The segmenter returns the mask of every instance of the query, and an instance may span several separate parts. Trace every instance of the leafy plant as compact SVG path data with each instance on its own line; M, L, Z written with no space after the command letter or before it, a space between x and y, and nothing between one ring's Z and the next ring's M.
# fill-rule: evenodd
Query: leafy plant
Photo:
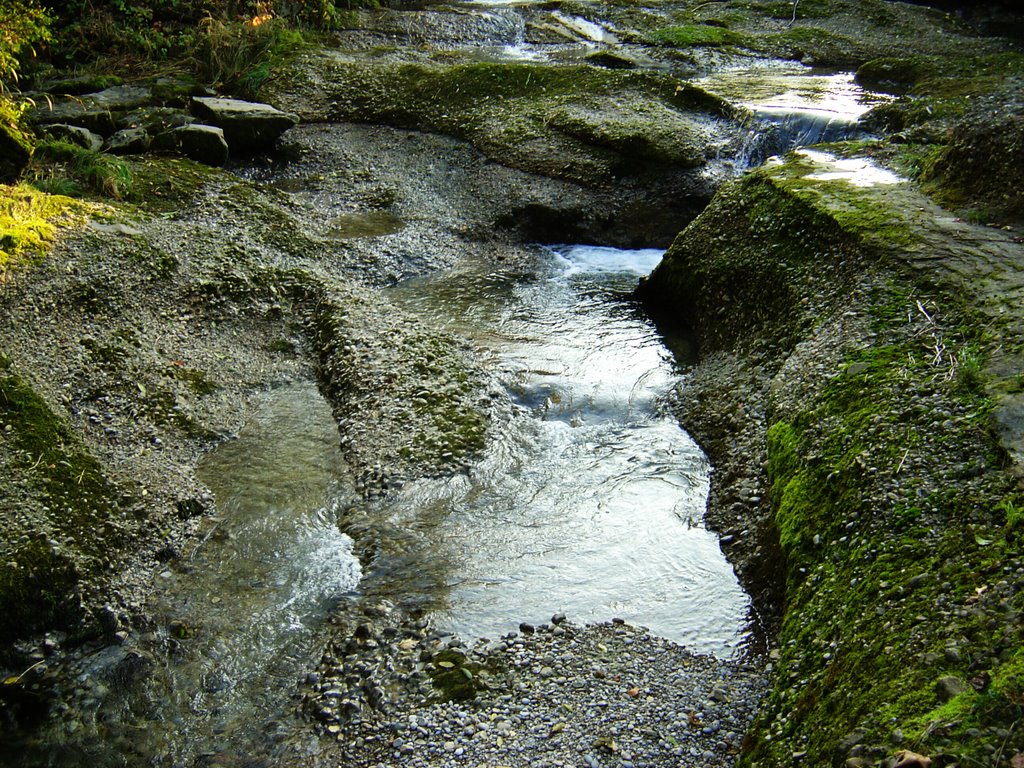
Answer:
M46 10L37 4L36 0L0 0L0 91L4 90L4 81L18 82L19 57L26 52L34 53L34 46L45 42L50 39L50 27L51 19Z

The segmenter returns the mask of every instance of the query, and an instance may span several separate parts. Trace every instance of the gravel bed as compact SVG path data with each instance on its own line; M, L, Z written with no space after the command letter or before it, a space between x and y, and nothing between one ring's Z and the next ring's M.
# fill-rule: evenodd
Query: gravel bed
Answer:
M765 689L765 659L755 657L726 661L694 653L643 628L620 621L584 626L572 624L559 615L548 625L524 626L496 641L482 639L467 647L458 637L432 637L424 622L357 626L347 641L336 644L326 655L320 669L306 680L305 708L324 737L338 740L323 765L370 766L532 766L622 766L725 766L734 764Z

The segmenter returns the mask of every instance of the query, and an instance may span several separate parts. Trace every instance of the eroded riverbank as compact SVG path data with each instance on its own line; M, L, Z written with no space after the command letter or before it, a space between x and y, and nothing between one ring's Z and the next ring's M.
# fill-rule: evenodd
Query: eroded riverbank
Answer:
M310 124L286 134L284 167L247 167L238 178L171 160L139 163L166 177L159 206L96 210L98 227L65 237L46 261L15 274L4 288L4 465L11 479L14 598L50 584L58 600L27 620L51 632L15 647L3 691L5 725L31 726L42 697L83 704L92 691L68 681L62 653L105 648L84 674L113 684L102 694L114 702L149 672L133 641L141 634L167 629L144 604L152 575L180 571L213 503L193 474L200 453L241 428L268 385L318 377L338 420L352 492L373 500L414 478L463 470L483 446L492 403L472 345L450 332L433 332L375 289L400 279L470 262L504 268L530 262L523 240L667 244L725 180L738 174L755 127L748 110L677 81L738 64L771 65L774 56L854 67L875 56L902 56L911 37L926 60L875 63L875 78L893 88L918 88L868 117L873 130L899 131L898 141L834 146L862 165L865 152L899 165L925 164L962 108L962 72L995 103L992 67L1015 67L1012 46L922 9L878 2L865 17L849 3L801 3L801 15L766 8L756 22L729 16L723 3L639 13L616 7L531 8L523 25L485 10L481 32L453 12L367 15L342 54L312 55L271 85L274 98L307 98L305 117L389 122L400 127ZM757 604L778 611L788 599L769 698L747 744L749 761L883 763L909 745L948 765L962 754L997 765L1016 758L1013 713L1020 694L1016 629L1019 501L1007 455L983 422L992 407L986 375L1010 405L1019 390L1015 327L1015 236L962 225L902 187L878 205L847 193L842 181L806 154L730 187L678 245L713 280L691 294L675 287L669 303L697 326L702 348L675 406L716 463L709 516ZM291 691L301 698L266 735L266 758L322 764L486 761L665 765L729 763L760 689L758 668L699 660L633 629L560 627L501 642L486 655L447 646L422 619L369 599L324 631L322 666ZM445 679L479 688L477 704L435 705L433 677ZM246 759L225 740L197 757L198 764L231 765ZM61 513L78 508L96 524L80 539ZM72 729L88 703L56 711L57 726ZM518 50L467 53L483 37ZM113 743L114 764L147 759ZM1004 408L996 432L1013 437L1015 421ZM565 702L568 689L590 697L582 707ZM676 131L647 130L668 114ZM699 690L697 698L676 700L679 685ZM980 301L981 315L957 302L965 295ZM862 620L840 620L856 604Z

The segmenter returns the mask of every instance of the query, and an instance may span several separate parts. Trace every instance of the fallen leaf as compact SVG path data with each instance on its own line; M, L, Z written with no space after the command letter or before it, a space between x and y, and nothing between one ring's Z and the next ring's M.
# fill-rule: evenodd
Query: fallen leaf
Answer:
M641 690L637 687L632 687L627 691L627 695L634 698L638 696Z
M702 722L696 713L691 711L688 716L688 722L691 727L700 727L702 724Z
M418 645L418 640L411 638L407 638L398 643L400 649L405 650L411 650Z

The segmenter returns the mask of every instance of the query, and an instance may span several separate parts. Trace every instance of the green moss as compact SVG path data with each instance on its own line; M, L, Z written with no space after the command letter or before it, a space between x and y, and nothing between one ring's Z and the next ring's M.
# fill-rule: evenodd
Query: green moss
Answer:
M0 624L0 644L5 644L41 631L55 629L70 629L81 617L81 608L77 592L79 575L74 564L43 538L29 541L6 552L0 565L0 612L5 618Z
M793 19L824 18L834 13L836 9L834 3L827 0L804 0L795 6L793 2L782 0L770 0L766 2L744 2L739 5L760 13L770 18L789 20Z
M437 131L467 139L488 156L502 163L533 172L585 182L632 169L635 158L640 158L642 168L660 167L678 159L691 164L706 147L688 112L697 111L728 119L741 119L741 114L721 98L664 74L584 66L560 66L520 63L461 63L445 66L417 63L368 62L360 61L325 61L331 86L331 119L361 121Z
M659 44L677 47L719 47L729 45L743 45L744 36L721 27L701 24L666 27L653 32L651 36L652 41Z
M834 170L829 166L820 164L806 155L791 152L782 164L766 165L756 172L786 192L800 199L832 220L849 235L875 245L905 247L920 244L920 237L915 231L909 212L898 207L882 185L861 186L844 179L831 180L820 175Z
M845 66L856 66L866 57L862 46L856 39L816 27L802 26L788 29L782 33L761 36L751 47L758 50L796 60L811 59L818 65Z
M27 531L19 541L5 542L0 563L0 610L6 618L0 629L0 642L7 642L37 631L74 628L82 617L77 587L79 580L105 571L113 554L127 543L125 531L119 523L122 493L107 480L100 465L65 421L56 415L4 355L0 355L0 440L8 444L7 470L24 479L23 487L40 507L41 524L47 533Z
M37 186L48 189L59 188L78 193L88 191L101 196L119 200L131 193L133 178L129 162L112 155L91 150L63 141L44 141L38 145L34 164L30 172L30 177Z
M856 242L830 218L763 175L755 173L720 191L710 205L673 243L662 262L638 291L664 318L695 329L705 351L732 343L738 339L766 338L785 348L792 344L805 321L799 291L808 280L823 279L821 254L852 249ZM833 273L829 279L837 290L845 278Z
M126 194L126 200L155 213L167 213L177 211L189 206L203 189L212 182L222 177L221 171L184 158L146 156L129 162L130 173L133 181L131 191Z
M191 391L196 395L203 396L211 394L219 389L219 386L208 378L206 373L200 370L189 368L183 365L171 364L170 369L171 375L176 379L186 384Z
M23 183L14 186L0 185L0 277L12 265L26 258L43 254L52 243L60 226L82 221L87 208L66 197L41 192Z
M985 611L951 610L983 599L1005 556L998 516L983 514L985 497L1007 479L995 473L971 490L964 484L951 488L939 461L932 467L925 438L931 420L927 409L908 409L903 395L936 378L926 345L906 309L915 303L911 287L892 283L875 294L867 310L876 318L876 333L891 342L851 354L840 372L792 420L773 423L767 437L771 499L788 570L787 607L780 638L782 653L772 696L754 733L760 734L745 761L750 765L775 765L790 758L796 737L810 764L830 764L847 756L834 753L835 746L854 730L862 733L861 741L888 754L889 734L897 727L926 755L938 750L970 760L984 755L983 744L970 729L1004 727L1020 716L1019 626L1010 618L1022 601L1005 590L998 599L1012 599L1004 625L993 619L1001 610L990 605ZM982 694L969 691L940 707L934 683L941 674L955 674L967 680L977 677L967 667L980 657L947 652L949 642L966 644L988 660L993 682ZM968 421L984 414L983 398L947 375L934 385L946 404L962 409ZM958 442L952 454L977 455L993 438L969 429L944 437ZM889 475L900 479L891 503L865 502L864 492ZM997 471L1001 460L994 454L987 459L990 473ZM960 342L966 355L980 354L969 342ZM931 659L945 660L947 667L938 674ZM941 332L950 342L957 334L948 328Z
M115 490L105 477L99 464L65 422L56 416L25 380L16 373L8 359L0 354L0 416L11 428L7 435L19 455L18 465L37 480L53 511L52 522L56 530L70 537L86 554L100 554L104 546L113 543L103 527L117 506Z

